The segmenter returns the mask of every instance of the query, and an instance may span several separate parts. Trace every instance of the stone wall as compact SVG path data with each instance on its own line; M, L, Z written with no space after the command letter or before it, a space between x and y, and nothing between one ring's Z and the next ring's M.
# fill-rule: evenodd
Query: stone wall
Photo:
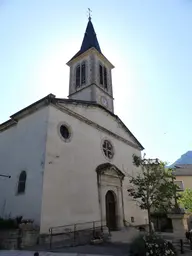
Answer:
M18 230L8 230L4 231L0 231L0 248L3 249L8 249L13 250L18 248L18 244L19 232Z
M2 249L6 249L11 250L24 248L36 245L38 241L39 233L39 231L35 230L24 230L22 231L18 229L16 230L10 230L0 231L0 248Z

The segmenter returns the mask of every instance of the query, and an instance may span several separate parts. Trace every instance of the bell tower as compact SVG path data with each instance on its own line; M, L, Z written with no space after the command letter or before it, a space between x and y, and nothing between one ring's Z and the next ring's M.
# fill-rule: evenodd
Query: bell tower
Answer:
M69 99L73 99L86 101L95 102L101 105L107 109L112 112L114 111L113 101L112 78L112 70L114 67L109 61L103 54L100 47L90 16L88 22L86 29L81 47L80 49L72 58L67 64L70 68L69 94Z

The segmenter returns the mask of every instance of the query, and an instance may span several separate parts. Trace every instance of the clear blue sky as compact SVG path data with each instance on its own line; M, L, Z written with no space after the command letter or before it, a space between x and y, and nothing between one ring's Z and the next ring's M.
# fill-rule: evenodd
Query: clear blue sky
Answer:
M188 0L101 0L94 1L80 0L69 1L65 0L0 0L0 90L1 94L0 107L0 123L5 121L14 113L50 93L54 94L58 97L68 97L69 70L65 63L79 50L87 23L87 8L89 7L93 10L92 19L102 51L107 58L116 66L113 72L113 82L115 102L115 111L133 133L143 145L148 157L158 157L165 161L172 162L185 152L192 149L192 120L191 116L192 104L192 1Z

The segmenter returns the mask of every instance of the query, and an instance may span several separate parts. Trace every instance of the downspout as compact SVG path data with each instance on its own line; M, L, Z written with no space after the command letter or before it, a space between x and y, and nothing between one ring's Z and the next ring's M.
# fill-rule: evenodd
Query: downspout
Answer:
M123 195L122 182L122 178L121 181L121 193L122 205L123 219L124 227L125 225L125 220L126 222L125 218L124 205Z

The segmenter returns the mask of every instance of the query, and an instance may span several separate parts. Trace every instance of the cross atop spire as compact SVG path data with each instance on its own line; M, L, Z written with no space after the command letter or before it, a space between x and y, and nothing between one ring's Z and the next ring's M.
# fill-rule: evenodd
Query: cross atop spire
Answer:
M91 13L92 11L89 7L88 9L88 20L91 21Z

